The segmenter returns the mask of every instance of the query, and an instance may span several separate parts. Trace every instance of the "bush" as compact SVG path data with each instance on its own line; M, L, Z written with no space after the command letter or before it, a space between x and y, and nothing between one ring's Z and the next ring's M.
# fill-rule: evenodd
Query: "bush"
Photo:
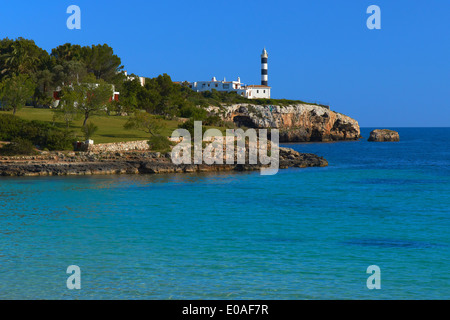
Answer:
M85 140L89 140L98 130L98 128L94 123L90 122L83 127L82 127L81 131L83 132L85 139Z
M0 140L7 141L11 141L17 138L21 138L29 141L33 144L38 146L41 148L47 148L50 150L69 150L73 148L73 143L75 140L73 133L69 131L58 128L48 123L37 121L30 121L24 120L12 115L0 115Z
M75 142L74 133L70 131L64 130L51 130L47 132L45 143L40 147L46 148L52 151L55 150L61 151L64 150L73 150L73 143Z
M6 145L1 148L0 149L0 154L5 156L26 155L33 155L37 154L37 153L34 146L32 142L28 140L20 138L17 138L10 142L12 143Z
M189 120L179 125L178 128L184 129L188 130L191 135L191 137L194 137L194 121L196 121L192 118L189 119ZM204 133L205 133L206 129L204 125L202 125L202 137Z
M19 136L22 128L23 126L24 120L21 119L15 116L8 114L3 114L5 115L0 115L0 140L6 141L10 141L11 140L15 137Z
M203 124L207 126L215 126L219 127L224 125L224 123L221 118L217 115L212 115L214 116L209 116L204 120Z
M155 135L150 138L148 142L149 145L151 150L165 153L170 151L170 147L174 144L165 136L159 135Z
M236 128L236 124L232 121L225 121L224 120L223 125L226 129L234 129Z
M199 107L191 106L183 106L180 110L180 116L186 118L192 118L198 121L202 121L206 119L207 117L207 113L205 109Z

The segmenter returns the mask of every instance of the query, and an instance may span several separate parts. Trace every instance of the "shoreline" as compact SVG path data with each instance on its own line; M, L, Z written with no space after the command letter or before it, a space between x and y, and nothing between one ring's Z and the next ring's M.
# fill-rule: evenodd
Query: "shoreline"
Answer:
M270 166L259 164L215 164L211 165L203 164L173 164L170 158L170 154L162 154L158 152L140 151L130 152L106 152L100 153L78 152L58 152L43 154L35 156L0 157L0 177L43 176L72 176L95 175L132 174L190 173L201 172L244 171L253 171ZM279 169L284 169L292 167L323 167L328 166L328 162L322 157L308 153L300 153L292 149L280 147Z

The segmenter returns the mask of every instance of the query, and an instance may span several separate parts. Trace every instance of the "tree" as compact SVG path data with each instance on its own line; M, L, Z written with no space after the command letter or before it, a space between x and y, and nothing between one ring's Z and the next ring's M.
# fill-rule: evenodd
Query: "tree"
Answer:
M21 74L19 75L14 75L10 78L5 79L0 85L0 98L3 105L7 108L12 108L14 115L16 111L25 106L28 99L30 99L34 92L35 86L31 79L26 75Z
M149 113L163 115L170 118L178 114L181 107L186 105L187 101L183 96L180 85L173 83L169 75L164 74L157 77L158 78L147 79L144 88L138 92L137 97L138 102L137 103L139 108L148 111Z
M0 81L4 77L8 75L9 67L6 63L6 60L10 55L13 50L13 46L14 40L7 38L3 38L5 39L0 40Z
M50 105L52 101L53 93L53 77L52 72L47 69L38 71L35 75L36 87L34 96L35 102L39 105Z
M52 48L51 56L55 58L56 58L58 64L62 64L63 62L72 61L79 61L82 57L82 47L79 45L73 45L69 43L65 43L67 44L61 45L59 46L53 49Z
M49 68L51 65L51 59L47 52L36 45L33 40L18 38L15 40L11 40L7 38L0 41L0 80L4 80L6 78L10 78L14 75L24 74L29 76L31 80L35 83L35 91L31 100L32 105L41 104L47 104L52 99L50 94L52 77Z
M160 110L158 110L158 106L161 105L162 98L160 94L157 89L152 87L148 82L143 89L137 93L137 107L146 111L153 114L161 114Z
M120 105L124 107L125 110L130 111L135 110L138 106L138 95L143 89L140 82L138 77L135 75L133 80L128 80L124 81L121 87L120 92Z
M168 152L173 144L168 138L167 136L163 136L161 133L164 126L160 117L156 117L146 112L139 111L125 123L124 128L127 129L137 129L145 132L151 135L147 142L152 150L164 152Z
M78 84L74 84L70 86L66 86L62 91L62 100L64 103L71 104L84 116L83 126L85 126L90 116L106 111L107 104L109 103L113 93L113 86L101 80L96 81L92 79L86 79L87 82Z
M82 129L81 129L84 135L86 141L90 139L98 130L98 128L94 123L90 122L83 126Z
M73 102L75 101L69 101L67 96L66 100L62 100L59 105L57 109L53 109L54 115L54 120L58 118L63 119L66 124L66 128L69 129L70 126L74 120L79 118L80 114L79 110L76 107L76 103Z
M4 40L4 48L2 45L2 52L0 52L0 60L1 68L6 75L19 74L26 74L30 75L37 71L40 65L48 56L47 52L36 45L34 41L22 38L19 38L13 41Z
M137 129L146 132L152 136L156 136L160 134L163 128L162 119L156 117L151 115L147 112L137 111L134 116L127 121L124 126L125 129Z
M92 47L83 47L81 52L81 58L85 63L87 67L88 72L94 74L97 79L102 79L110 83L114 83L115 78L119 76L120 72L123 68L121 64L121 60L118 56L114 54L113 49L106 44L102 45L92 45Z
M87 77L86 65L80 61L63 61L59 64L54 65L52 69L53 81L55 87L65 85L70 85L70 84L82 82L85 77Z

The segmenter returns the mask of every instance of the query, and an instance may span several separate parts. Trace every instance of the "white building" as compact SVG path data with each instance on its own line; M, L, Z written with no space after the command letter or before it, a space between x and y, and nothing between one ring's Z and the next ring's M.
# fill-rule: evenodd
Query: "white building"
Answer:
M212 91L210 90L214 89L220 92L235 92L240 95L249 99L258 99L256 98L270 99L271 87L266 85L245 85L240 82L240 78L236 81L217 80L214 76L210 81L206 81L190 82L188 84L191 89L197 92Z
M270 99L271 93L271 88L268 84L268 54L265 47L261 56L261 85L245 85L241 82L239 76L237 81L226 81L226 79L219 81L214 77L210 81L206 81L188 82L189 87L193 90L197 92L212 91L210 90L214 89L221 92L235 92L240 95L249 99L258 99L256 98Z
M193 90L199 92L210 91L213 89L223 92L231 92L233 91L241 95L245 96L245 89L243 89L243 85L240 81L240 78L237 79L237 81L226 81L226 79L218 81L214 76L210 81L201 81L189 83L189 87Z
M270 95L271 87L264 85L250 85L246 87L246 94L247 98L252 99L262 98L265 99L270 99Z
M124 74L127 78L127 80L131 80L131 81L136 79L136 77L134 76L128 76L128 75L127 71L123 71ZM140 77L139 75L138 79L142 87L143 86L145 85L145 77Z

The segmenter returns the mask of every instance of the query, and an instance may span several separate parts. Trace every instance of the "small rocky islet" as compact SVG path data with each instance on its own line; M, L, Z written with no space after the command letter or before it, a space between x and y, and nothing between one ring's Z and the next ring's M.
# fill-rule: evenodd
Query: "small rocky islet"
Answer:
M395 131L387 129L376 129L372 131L371 131L369 136L368 141L373 142L396 142L400 141L399 133Z

